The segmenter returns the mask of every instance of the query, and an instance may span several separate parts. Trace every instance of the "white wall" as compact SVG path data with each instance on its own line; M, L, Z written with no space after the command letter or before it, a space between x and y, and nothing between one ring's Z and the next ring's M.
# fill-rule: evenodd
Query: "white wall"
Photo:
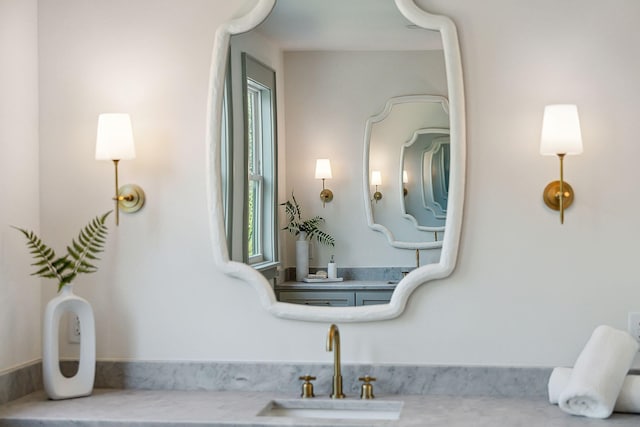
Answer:
M599 1L421 0L420 4L452 17L459 27L466 87L469 149L466 205L458 267L451 277L422 287L413 295L405 313L396 320L364 324L341 324L344 360L354 362L489 365L570 365L594 327L602 322L624 329L629 310L640 310L640 292L636 269L638 230L637 165L640 125L636 117L640 57L634 54L640 42L636 24L640 4L634 0L620 0L612 8ZM241 6L230 0L128 1L40 0L41 93L41 179L43 232L62 245L91 217L110 208L112 173L110 164L93 160L96 118L102 110L127 111L132 114L139 159L121 163L121 181L141 183L148 195L148 204L139 214L123 217L119 229L112 228L108 250L96 275L78 278L77 287L97 308L99 358L156 359L331 361L323 346L327 325L279 320L264 312L250 287L221 275L211 263L206 216L204 164L205 113L210 52L215 29ZM580 107L586 153L566 160L566 177L576 190L576 199L561 227L556 213L548 211L540 199L546 182L557 178L557 162L537 153L543 105L556 102L576 102ZM351 196L342 188L336 197Z
M40 358L40 289L39 280L29 276L32 271L31 262L24 238L18 231L9 228L9 224L32 230L39 231L38 168L38 91L37 30L37 0L0 0L0 216L0 326L0 372Z

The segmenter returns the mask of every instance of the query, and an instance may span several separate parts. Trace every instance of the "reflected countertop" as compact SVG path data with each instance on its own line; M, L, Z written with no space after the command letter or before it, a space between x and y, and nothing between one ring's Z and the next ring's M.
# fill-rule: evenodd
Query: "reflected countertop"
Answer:
M321 290L388 290L393 291L397 285L397 281L375 281L353 280L347 280L340 282L316 282L312 283L302 282L283 282L285 283L275 285L275 289L279 291L312 290L314 291Z

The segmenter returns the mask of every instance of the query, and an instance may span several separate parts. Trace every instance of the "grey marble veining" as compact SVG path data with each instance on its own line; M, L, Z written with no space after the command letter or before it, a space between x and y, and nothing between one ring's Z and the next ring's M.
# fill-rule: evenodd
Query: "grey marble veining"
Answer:
M280 393L250 392L112 390L96 390L92 396L62 401L48 401L40 391L0 407L0 427L29 427L36 426L59 427L144 426L148 427L209 426L241 426L248 427L303 426L328 427L345 426L394 427L526 427L577 427L594 426L637 427L640 423L640 416L628 414L615 414L607 420L595 420L568 415L542 398L515 398L483 396L477 397L401 395L386 396L380 394L376 401L401 402L402 406L399 419L391 421L377 420L315 419L257 416L272 399L291 399Z
M19 398L42 388L42 370L41 363L34 363L8 372L0 376L0 405Z
M117 362L99 361L96 370L96 388L107 388L161 390L254 391L280 391L294 395L300 392L301 386L299 376L309 374L317 377L314 386L316 394L325 395L330 393L333 370L332 364L248 363L200 362ZM473 396L498 396L513 397L546 396L547 384L551 369L545 368L472 367L347 364L342 366L343 381L345 393L352 396L359 395L360 382L356 379L367 374L378 378L374 385L376 391L387 394L419 394Z

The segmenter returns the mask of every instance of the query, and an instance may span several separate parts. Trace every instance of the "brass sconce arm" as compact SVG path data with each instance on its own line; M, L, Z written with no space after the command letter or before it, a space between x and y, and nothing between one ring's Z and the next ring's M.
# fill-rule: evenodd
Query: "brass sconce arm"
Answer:
M564 173L563 166L565 154L558 154L560 162L560 180L550 182L545 188L543 194L543 199L546 205L551 209L560 211L560 219L562 225L564 222L564 210L570 206L574 199L574 191L570 184L564 181Z

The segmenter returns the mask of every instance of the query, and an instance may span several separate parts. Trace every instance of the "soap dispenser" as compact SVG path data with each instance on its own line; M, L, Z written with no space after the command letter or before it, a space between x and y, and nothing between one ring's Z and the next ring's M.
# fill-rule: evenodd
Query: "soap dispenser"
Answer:
M336 264L334 260L334 255L331 255L331 258L327 268L328 272L328 279L337 279L337 268Z

